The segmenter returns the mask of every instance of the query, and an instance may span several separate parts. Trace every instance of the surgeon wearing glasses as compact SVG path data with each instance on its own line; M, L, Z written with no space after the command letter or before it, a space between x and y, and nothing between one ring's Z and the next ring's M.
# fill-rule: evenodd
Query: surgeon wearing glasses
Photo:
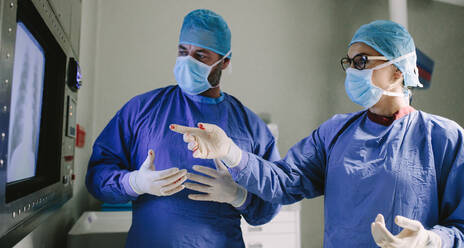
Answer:
M405 28L391 21L374 21L359 28L349 44L347 57L340 60L346 72L345 88L350 100L366 108L359 112L335 115L290 149L284 159L273 163L238 148L222 129L213 124L199 123L197 128L174 125L172 130L183 134L194 157L220 160L228 166L234 180L251 192L270 202L289 204L308 198L324 195L325 220L324 247L383 247L387 248L464 247L464 130L454 121L418 110L409 105L410 88L421 87L416 67L416 57L414 41Z

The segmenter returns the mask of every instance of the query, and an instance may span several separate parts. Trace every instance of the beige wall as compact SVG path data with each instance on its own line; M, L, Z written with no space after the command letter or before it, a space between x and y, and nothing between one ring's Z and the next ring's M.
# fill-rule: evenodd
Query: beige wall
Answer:
M428 90L416 91L417 95L415 102L418 107L424 111L443 116L456 121L462 126L464 126L464 66L463 62L464 56L464 7L454 7L450 5L442 3L431 2L421 5L421 1L417 0L410 3L410 29L412 34L416 39L416 45L423 51L435 60L435 72L432 77L432 87Z
M83 211L87 210L95 205L93 200L88 193L84 182L87 165L91 152L93 125L93 108L94 82L95 64L94 60L96 36L96 2L92 0L83 0L82 14L80 64L84 77L84 85L78 94L77 122L84 127L87 133L85 147L81 148L76 148L74 169L76 176L74 184L73 198L70 200L61 208L15 246L15 248L61 248L66 247L66 241L67 233Z

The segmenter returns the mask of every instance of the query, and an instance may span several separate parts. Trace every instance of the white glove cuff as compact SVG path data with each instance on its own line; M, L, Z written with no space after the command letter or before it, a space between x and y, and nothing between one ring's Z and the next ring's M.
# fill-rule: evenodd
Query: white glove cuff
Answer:
M224 164L230 168L237 166L240 162L242 157L242 152L240 148L229 138L230 140L230 145L228 153L226 156L221 158L221 159L224 163Z
M246 201L247 195L247 190L241 186L239 185L238 184L237 191L236 196L237 196L235 200L234 201L230 203L233 207L237 208L242 206Z
M132 171L134 172L130 172L129 177L129 184L133 191L138 194L140 195L143 194L142 190L139 188L136 182L136 178L138 171Z

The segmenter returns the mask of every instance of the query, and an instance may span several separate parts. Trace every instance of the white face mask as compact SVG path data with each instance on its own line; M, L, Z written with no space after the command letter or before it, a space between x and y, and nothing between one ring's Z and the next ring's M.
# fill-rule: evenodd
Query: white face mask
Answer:
M405 96L405 98L409 99L409 91L405 86L402 93L389 91L394 88L398 84L402 82L399 82L392 85L386 90L380 88L372 83L372 75L374 70L378 70L390 65L394 63L415 55L415 52L407 54L382 64L370 69L359 70L352 68L348 68L346 71L345 87L347 94L351 100L355 103L360 105L366 108L370 108L378 102L383 95L394 96Z

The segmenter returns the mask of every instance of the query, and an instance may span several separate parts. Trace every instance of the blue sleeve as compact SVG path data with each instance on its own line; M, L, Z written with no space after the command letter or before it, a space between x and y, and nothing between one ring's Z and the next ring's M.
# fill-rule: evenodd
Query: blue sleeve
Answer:
M440 144L440 148L434 150L434 154L436 158L442 159L442 168L438 175L439 184L440 214L440 219L439 224L433 227L432 230L441 236L443 243L443 247L464 247L464 137L463 130L459 128L455 131L448 130L449 135L456 138L447 139L445 144ZM443 152L437 151L443 149ZM437 139L443 140L442 137Z
M305 198L311 198L322 195L324 191L325 171L325 149L323 139L321 135L321 128L318 128L308 137L304 139L291 148L284 159L273 163L253 154L244 152L240 164L230 170L234 180L244 187L250 192L269 202L284 204L291 204Z
M262 225L270 221L277 215L280 210L280 204L276 203L272 203L265 201L254 194L248 192L246 204L238 209L247 222L251 225ZM277 146L274 139L271 135L271 142L266 146L255 151L259 155L261 155L263 159L271 161L275 161L280 159L280 157Z
M88 190L93 196L102 201L108 203L124 203L137 198L137 194L131 190L128 181L129 172L131 160L130 153L133 140L131 120L136 113L136 109L133 103L129 102L117 113L104 129L95 142L93 147L93 151L89 163L86 178L86 185Z

